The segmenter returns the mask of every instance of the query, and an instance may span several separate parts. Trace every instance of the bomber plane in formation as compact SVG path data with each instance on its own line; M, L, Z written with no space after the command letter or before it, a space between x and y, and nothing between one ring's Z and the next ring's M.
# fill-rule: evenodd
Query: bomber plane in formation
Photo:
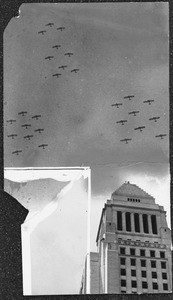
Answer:
M45 30L41 30L43 31L39 31L38 34L40 34L45 35L43 34L47 31Z
M49 56L45 57L45 60L48 60L46 59L50 60L55 57L53 56Z
M154 120L156 123L159 118L160 120L160 117L153 117L148 119L151 120L149 121Z
M52 48L56 48L57 49L61 47L61 45L55 45L53 46L52 47Z
M69 57L73 55L73 53L69 52L64 54L65 56L69 56Z
M55 24L53 23L49 23L44 26L50 26L51 27Z
M23 127L26 129L29 127L31 127L31 124L24 124L20 126Z
M39 117L40 119L41 115L35 115L31 118L34 119L38 120Z
M17 151L13 151L12 154L20 155L19 154L20 152L21 154L22 150L15 150Z
M26 111L22 111L17 114L20 115L24 116L24 115L28 113Z
M7 120L6 122L12 124L14 122L16 122L16 120L10 119L11 120Z
M144 103L148 103L150 105L152 104L150 103L155 101L153 100L146 100L142 102Z
M134 95L127 95L129 96L125 96L124 99L129 99L130 101L132 97L133 99Z
M67 69L67 65L63 65L57 68L62 69L64 70L66 67Z
M135 130L140 130L142 132L144 130L141 130L145 128L145 126L140 126L134 129Z
M154 136L157 137L155 138L160 137L162 140L164 136L167 136L167 134L161 134Z
M135 117L138 112L139 114L139 111L131 111L133 112L129 112L129 114L133 114Z
M31 137L33 137L33 135L28 135L23 137L25 138L23 139L27 139L30 140Z
M129 143L127 142L132 140L132 138L126 138L119 141L124 142L126 142L127 145Z
M78 69L74 69L70 71L73 72L78 73L76 72L80 70Z
M15 136L16 138L17 134L11 134L6 136L11 137L12 137L13 140Z
M42 145L37 146L41 148L41 146L44 150L47 145L48 147L48 144L40 144Z
M66 27L61 27L57 28L57 30L63 31L65 28Z
M127 120L119 120L121 121L117 121L116 123L120 123L120 124L124 125L125 122L127 122Z
M45 130L43 129L36 129L35 132L38 132L40 133Z
M116 103L111 105L112 106L116 106L118 108L120 108L118 107L122 105L122 103Z
M58 73L54 74L51 76L55 77L59 78L62 74Z

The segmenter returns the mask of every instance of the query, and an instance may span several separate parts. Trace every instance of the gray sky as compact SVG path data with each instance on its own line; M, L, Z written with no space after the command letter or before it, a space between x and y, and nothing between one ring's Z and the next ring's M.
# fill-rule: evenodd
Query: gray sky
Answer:
M48 4L25 4L21 6L20 17L11 20L4 33L4 94L5 98L4 115L4 163L6 167L78 166L82 165L91 166L92 174L92 224L93 231L92 241L95 240L98 224L103 204L113 191L127 180L137 184L156 198L156 202L164 206L168 213L169 222L169 91L168 3L83 3L72 4L68 3ZM168 134L164 139L156 138L157 134ZM133 138L128 144L120 141L125 138ZM42 114L38 120L31 119L34 114ZM149 99L155 99L151 105L142 102ZM44 143L49 145L44 150L37 146ZM119 108L112 107L112 103L123 103ZM17 156L11 153L18 149L23 151ZM5 121L15 118L16 122L11 125ZM145 126L144 131L133 130L139 126ZM21 127L24 123L32 124L28 129ZM134 95L131 101L123 98L128 95ZM30 141L23 138L28 134L33 136ZM140 112L135 116L128 113L135 110ZM18 135L13 139L6 136L13 133ZM21 111L28 111L25 116L17 115ZM126 119L124 126L115 122ZM157 122L148 119L153 117L160 117ZM54 27L44 26L50 22L54 22ZM50 55L55 57L49 61L44 58ZM65 56L66 52L72 52L73 56L69 57ZM34 132L39 128L45 129L42 133ZM56 30L60 26L66 27L64 31ZM61 73L61 77L57 78L51 75ZM58 69L63 65L67 65L66 70ZM47 30L44 35L37 33L42 30ZM59 49L51 48L55 45L62 45ZM77 73L71 72L74 68L80 69Z

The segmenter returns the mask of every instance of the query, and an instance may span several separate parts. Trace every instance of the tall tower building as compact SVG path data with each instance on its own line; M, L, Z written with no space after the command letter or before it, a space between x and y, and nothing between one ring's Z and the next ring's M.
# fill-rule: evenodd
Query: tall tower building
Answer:
M163 207L155 203L155 199L136 185L126 182L113 193L103 208L96 240L98 249L96 253L90 253L90 275L85 271L83 275L81 293L88 290L91 294L110 293L162 293L171 292L172 274L171 243L171 232L167 225L166 214ZM86 288L90 279L89 286L89 290Z

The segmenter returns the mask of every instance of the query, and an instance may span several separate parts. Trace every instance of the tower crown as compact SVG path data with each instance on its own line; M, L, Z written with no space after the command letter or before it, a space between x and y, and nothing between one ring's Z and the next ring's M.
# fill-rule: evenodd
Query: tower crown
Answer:
M112 199L117 198L117 196L131 197L135 195L135 197L140 198L142 198L154 200L154 198L142 189L137 186L138 185L132 184L128 181L127 181L116 190L112 193L111 198Z

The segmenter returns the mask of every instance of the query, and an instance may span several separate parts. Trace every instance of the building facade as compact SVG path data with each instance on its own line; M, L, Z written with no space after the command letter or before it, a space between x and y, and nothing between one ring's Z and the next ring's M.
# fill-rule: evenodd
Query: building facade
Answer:
M115 191L105 205L102 211L96 242L97 242L98 252L91 252L89 257L90 270L87 275L87 269L84 270L80 292L81 293L101 294L108 293L164 293L172 291L172 268L171 245L171 232L167 225L166 214L163 207L155 203L155 199L136 185L125 182L122 186Z

